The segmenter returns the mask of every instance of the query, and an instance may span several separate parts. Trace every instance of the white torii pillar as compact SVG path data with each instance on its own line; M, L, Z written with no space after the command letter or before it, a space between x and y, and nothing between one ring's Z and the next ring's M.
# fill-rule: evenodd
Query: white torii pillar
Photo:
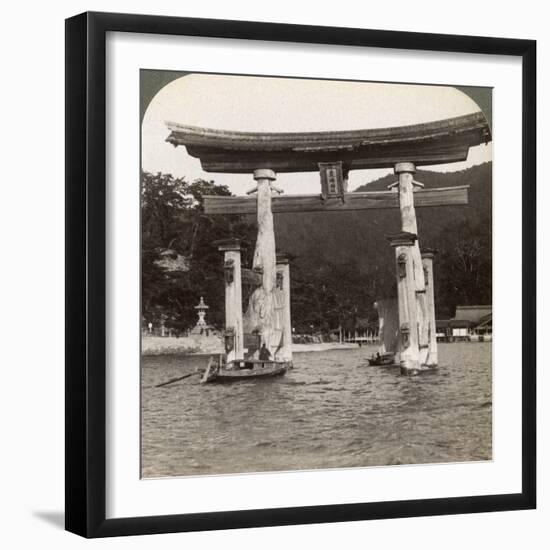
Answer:
M418 342L420 353L420 363L424 364L427 360L429 350L428 317L428 310L426 300L426 290L423 266L418 240L414 241L410 252L412 257L414 278L414 285L416 296L416 311L417 325L411 327L411 331L418 331ZM416 168L413 162L400 162L395 165L394 170L398 178L398 188L401 219L401 231L413 234L417 236L418 232L414 201L414 189L415 183L413 178Z
M276 286L276 257L275 240L271 199L272 189L271 182L276 179L275 173L269 169L258 169L253 172L257 185L257 219L258 229L257 238L253 260L253 270L261 274L263 284L255 290L251 296L245 318L245 332L259 331L261 335L261 340L267 347L273 355L279 344L276 337L275 324L275 304L274 293Z
M391 245L395 249L397 284L397 293L399 324L399 353L401 373L413 375L418 374L421 369L419 346L419 333L417 329L417 303L414 274L413 255L413 248L417 237L414 233L402 232L389 238Z
M426 299L428 314L429 346L429 352L425 364L430 367L437 367L438 363L437 335L435 311L434 275L433 272L433 262L436 251L432 249L422 249L421 253L424 271L426 288Z
M239 239L227 239L216 242L219 251L224 251L224 262L225 300L225 337L224 341L227 357L227 362L243 359L244 355L243 346L243 325L242 302L241 261L241 247Z
M291 313L290 284L290 271L289 260L287 256L283 254L277 254L277 280L278 286L280 280L280 286L283 294L284 302L283 335L283 344L281 352L283 360L292 363L292 336Z

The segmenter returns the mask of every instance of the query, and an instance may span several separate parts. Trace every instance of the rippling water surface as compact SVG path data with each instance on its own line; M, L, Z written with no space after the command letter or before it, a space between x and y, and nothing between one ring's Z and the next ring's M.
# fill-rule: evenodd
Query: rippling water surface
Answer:
M155 385L205 366L208 356L176 356L144 357L142 363L142 476L148 477L229 473L479 460L490 460L492 446L491 343L439 344L440 367L436 372L414 377L401 376L398 368L369 367L367 361L374 348L363 348L294 354L295 368L279 378L218 385L200 385L198 375L159 389Z

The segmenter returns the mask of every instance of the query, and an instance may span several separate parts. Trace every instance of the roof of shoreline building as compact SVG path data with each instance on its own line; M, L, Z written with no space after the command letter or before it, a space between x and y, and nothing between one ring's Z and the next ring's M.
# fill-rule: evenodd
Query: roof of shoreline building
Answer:
M454 318L450 319L450 325L455 327L460 326L475 326L479 324L484 323L492 319L492 305L473 305L471 306L457 306Z

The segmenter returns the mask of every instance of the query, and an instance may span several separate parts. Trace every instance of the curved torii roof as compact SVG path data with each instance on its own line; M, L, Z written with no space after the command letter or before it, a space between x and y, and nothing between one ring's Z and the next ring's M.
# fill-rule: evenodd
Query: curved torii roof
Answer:
M277 172L319 171L318 163L341 161L345 170L393 167L396 162L413 162L418 165L443 164L466 160L470 147L491 141L491 133L485 116L480 112L437 121L398 127L343 131L272 133L229 131L183 125L172 122L165 123L171 132L166 140L176 146L185 146L189 155L200 159L203 170L210 172L233 173L249 173L258 168L269 168Z

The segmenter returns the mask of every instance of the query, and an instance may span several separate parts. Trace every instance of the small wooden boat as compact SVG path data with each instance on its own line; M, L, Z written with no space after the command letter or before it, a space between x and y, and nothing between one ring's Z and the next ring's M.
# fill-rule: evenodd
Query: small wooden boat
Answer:
M201 379L201 383L226 383L249 380L260 378L266 378L284 375L286 371L290 368L290 363L282 361L262 360L252 360L248 359L232 361L224 365L221 360L217 361L212 357Z
M375 366L394 365L394 360L395 354L392 352L386 352L388 353L379 354L371 356L368 360L370 366Z

